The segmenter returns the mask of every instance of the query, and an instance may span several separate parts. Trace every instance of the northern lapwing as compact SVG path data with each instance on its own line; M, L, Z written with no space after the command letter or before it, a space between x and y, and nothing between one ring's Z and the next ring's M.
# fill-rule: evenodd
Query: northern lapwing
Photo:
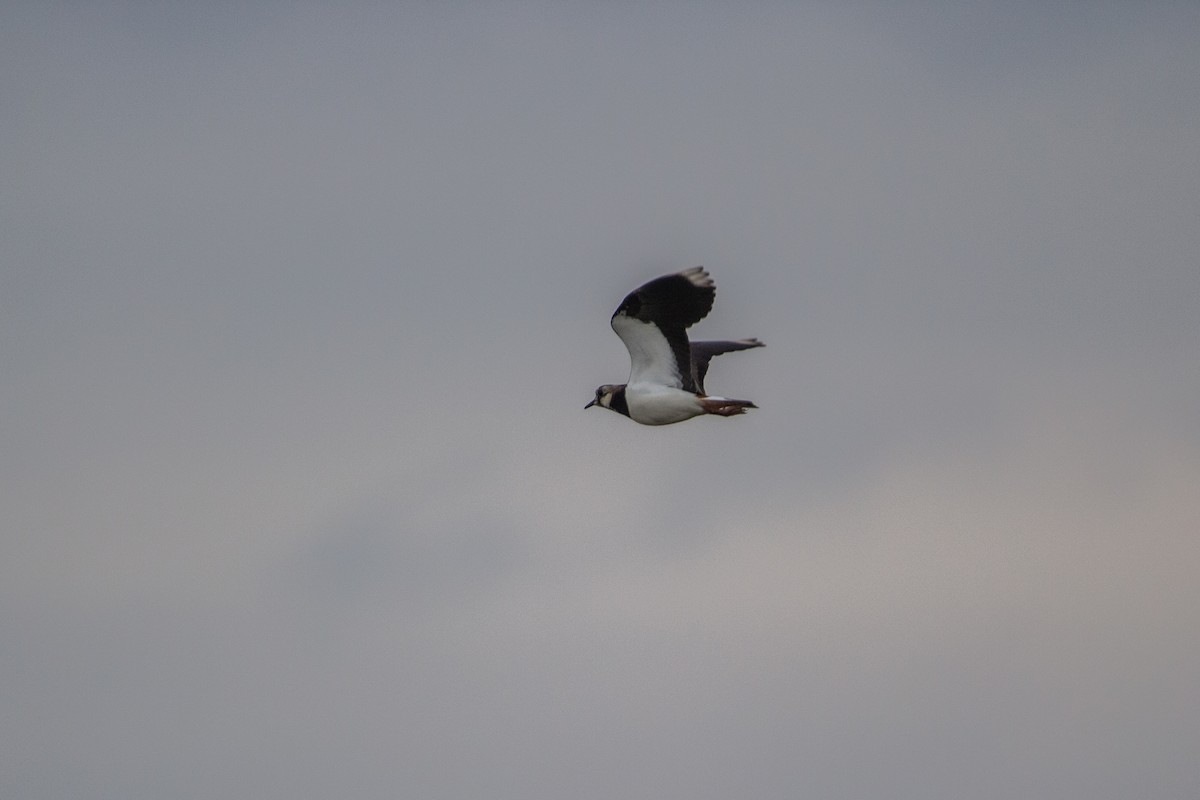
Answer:
M757 408L753 402L706 395L703 384L711 358L719 354L765 346L756 338L731 341L688 341L686 329L706 316L713 307L716 286L702 266L654 279L627 295L611 318L611 326L624 343L631 357L631 372L626 385L601 385L585 409L597 405L622 414L643 425L667 425L705 414L728 416L743 414L747 408Z

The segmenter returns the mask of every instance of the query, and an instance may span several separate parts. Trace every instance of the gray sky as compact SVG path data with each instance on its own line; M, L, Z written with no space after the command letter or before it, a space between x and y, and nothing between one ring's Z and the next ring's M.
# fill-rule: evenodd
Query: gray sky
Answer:
M26 4L0 13L0 796L16 798L864 798L1192 798L1200 795L1200 414L1200 48L1200 7L1178 4L336 4ZM606 323L622 296L647 278L701 263L716 277L719 299L698 338L760 336L768 348L715 361L708 388L760 404L751 415L653 429L583 406L598 384L625 380L628 358Z

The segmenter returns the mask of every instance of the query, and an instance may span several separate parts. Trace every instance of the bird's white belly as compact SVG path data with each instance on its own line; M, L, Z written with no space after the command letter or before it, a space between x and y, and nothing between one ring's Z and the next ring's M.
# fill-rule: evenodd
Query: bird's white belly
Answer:
M646 383L636 383L627 385L625 395L630 417L637 422L648 425L665 425L685 420L704 413L698 397L692 393L672 387Z

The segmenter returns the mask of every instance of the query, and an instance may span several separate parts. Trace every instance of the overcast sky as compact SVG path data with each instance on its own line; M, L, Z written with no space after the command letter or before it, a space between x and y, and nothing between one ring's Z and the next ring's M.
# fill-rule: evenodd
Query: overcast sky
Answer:
M1194 3L476 3L29 3L0 10L0 796L7 798L487 798L521 800L796 798L1196 798L1200 792L1200 8ZM718 301L696 338L761 337L768 348L718 358L706 381L711 392L756 400L757 412L651 429L586 404L598 384L624 381L629 359L607 321L624 294L656 275L701 264L715 276Z

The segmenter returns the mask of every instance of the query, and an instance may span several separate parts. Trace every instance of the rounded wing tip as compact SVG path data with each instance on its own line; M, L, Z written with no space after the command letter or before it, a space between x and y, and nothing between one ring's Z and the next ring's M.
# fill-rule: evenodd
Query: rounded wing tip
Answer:
M688 279L693 286L704 289L711 288L715 285L712 279L703 266L699 266L686 270L678 274Z

